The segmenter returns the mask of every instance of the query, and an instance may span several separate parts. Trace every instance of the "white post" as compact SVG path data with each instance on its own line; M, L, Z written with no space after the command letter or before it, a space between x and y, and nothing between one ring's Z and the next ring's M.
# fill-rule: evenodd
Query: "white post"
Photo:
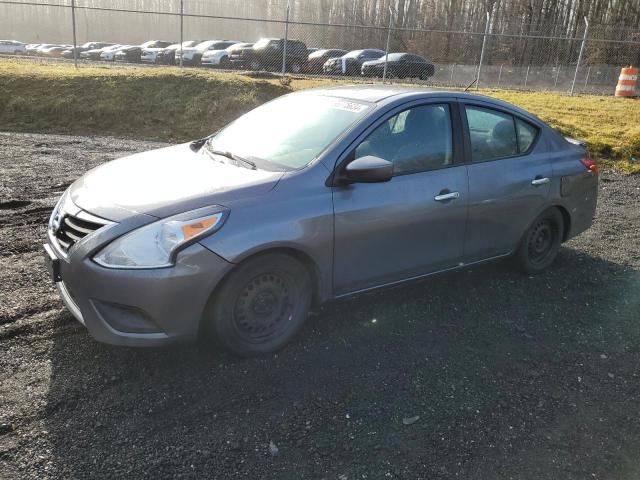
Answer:
M183 56L184 28L184 0L180 0L180 45L179 49L180 53L180 62L179 64L180 68L183 68L183 61L182 54Z
M383 69L383 75L382 82L385 83L387 74L387 67L389 51L390 39L391 31L392 27L393 13L391 6L389 8L390 17L389 15L389 20L385 52L385 61Z
M71 5L72 22L73 42L73 51L74 65L77 70L78 67L77 58L78 54L77 49L76 26L75 9L75 0L72 0Z
M586 91L587 88L590 75L591 66L589 66L588 69L585 81L583 90Z
M498 80L497 85L498 88L500 85L502 72L503 68L503 64L500 65Z
M288 31L288 27L290 11L290 4L291 3L287 2L286 13L285 25L284 36L283 55L282 64L282 75L284 78L286 71L286 61L287 49Z
M558 63L557 70L554 82L554 89L557 88L557 85L559 77L561 67Z
M577 78L578 72L581 62L587 37L589 27L589 23L586 16L584 18L585 25L585 29L577 62L573 80L571 88L570 95L573 95Z
M486 11L486 19L485 32L483 36L482 48L477 72L476 83L476 90L480 89L479 88L480 76L484 57L487 38L489 33L490 25L490 13Z
M527 68L525 78L524 87L526 90L528 78L530 69L530 65L528 65Z

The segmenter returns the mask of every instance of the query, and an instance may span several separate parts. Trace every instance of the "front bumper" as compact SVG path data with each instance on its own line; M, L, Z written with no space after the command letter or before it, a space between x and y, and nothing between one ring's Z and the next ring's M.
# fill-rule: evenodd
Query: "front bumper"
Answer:
M103 268L90 259L105 241L121 234L118 223L103 228L86 237L71 248L66 258L50 237L45 247L47 263L52 255L57 258L57 289L65 305L77 320L82 323L96 340L109 344L127 346L158 346L194 340L198 334L202 317L208 301L216 286L231 268L231 264L198 243L192 245L180 252L173 267L158 269L123 270Z

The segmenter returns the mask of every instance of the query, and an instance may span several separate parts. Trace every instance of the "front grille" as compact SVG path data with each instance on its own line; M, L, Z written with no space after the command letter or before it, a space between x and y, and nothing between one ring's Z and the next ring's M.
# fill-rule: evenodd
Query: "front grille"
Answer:
M54 236L60 248L63 252L67 253L72 246L86 236L94 232L107 223L100 223L60 212L53 222L59 226L54 231Z

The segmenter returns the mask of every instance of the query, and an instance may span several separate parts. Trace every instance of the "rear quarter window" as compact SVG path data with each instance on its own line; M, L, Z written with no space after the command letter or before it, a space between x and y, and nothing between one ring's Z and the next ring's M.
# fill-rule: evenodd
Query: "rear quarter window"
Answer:
M537 137L539 130L538 128L516 117L516 128L518 141L518 145L520 153L525 153L529 151L533 145Z

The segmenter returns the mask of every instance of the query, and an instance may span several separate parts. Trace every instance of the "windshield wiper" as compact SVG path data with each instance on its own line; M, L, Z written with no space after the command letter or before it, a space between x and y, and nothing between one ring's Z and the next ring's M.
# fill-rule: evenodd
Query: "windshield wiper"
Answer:
M232 152L222 150L210 149L208 147L207 151L212 154L222 156L228 158L237 162L243 163L253 170L256 170L257 168L256 164L252 161L232 153Z

